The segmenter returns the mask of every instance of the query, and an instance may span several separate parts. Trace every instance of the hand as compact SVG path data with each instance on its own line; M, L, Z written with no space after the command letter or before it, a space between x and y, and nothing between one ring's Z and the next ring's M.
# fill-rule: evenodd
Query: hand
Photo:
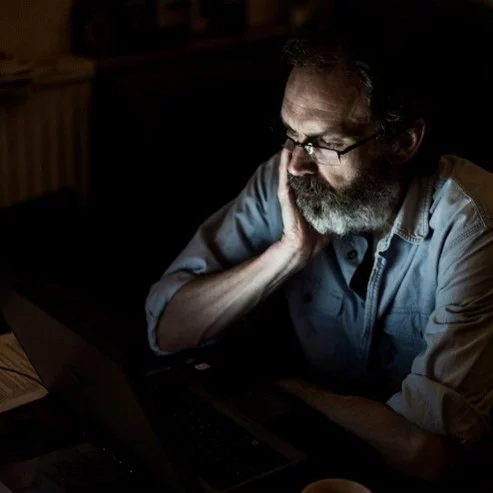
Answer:
M295 378L289 377L291 378L283 378L275 382L275 385L284 391L292 395L299 396L303 395L305 391L309 388L308 382L299 378Z
M288 184L288 177L287 166L292 153L287 149L283 149L280 156L279 175L278 198L280 203L284 228L281 243L298 255L301 267L307 263L324 248L329 244L331 237L328 235L322 235L313 229L301 215L296 205L294 195Z
M315 386L307 381L300 378L283 378L275 382L275 385L283 391L303 401L309 405L316 408L316 404L323 393Z

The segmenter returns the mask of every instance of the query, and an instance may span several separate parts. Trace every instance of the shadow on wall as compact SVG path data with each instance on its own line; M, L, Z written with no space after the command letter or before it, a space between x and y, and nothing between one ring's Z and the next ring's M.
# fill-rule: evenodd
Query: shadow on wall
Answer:
M493 7L470 4L467 9L457 4L447 16L444 15L437 34L443 55L439 65L444 76L439 86L438 99L441 113L437 123L440 127L439 134L444 150L463 155L493 172L493 148L491 141L493 134Z
M469 159L493 172L493 147L490 142L493 132L493 6L465 0L420 0L406 1L378 0L370 3L363 0L340 1L339 9L356 23L359 19L366 25L374 19L375 30L382 28L394 30L397 35L408 33L413 54L424 71L423 75L434 110L433 132L442 153L453 153Z
M259 43L245 42L239 49L211 50L181 59L132 67L128 70L100 71L96 77L94 94L92 202L100 217L105 217L114 229L125 232L125 247L134 242L136 252L145 249L146 255L133 254L133 258L139 255L140 272L148 271L154 281L186 244L199 224L214 211L239 193L257 166L279 148L269 129L270 120L279 110L284 86L283 73L278 64L282 40L276 37Z

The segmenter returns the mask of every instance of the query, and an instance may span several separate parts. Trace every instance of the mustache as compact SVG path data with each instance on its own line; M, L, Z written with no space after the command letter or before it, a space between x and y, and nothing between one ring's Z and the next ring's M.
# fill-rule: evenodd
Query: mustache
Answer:
M314 175L295 176L288 173L288 183L291 188L296 194L309 195L315 198L320 198L327 197L327 195L337 195L336 190L318 176Z

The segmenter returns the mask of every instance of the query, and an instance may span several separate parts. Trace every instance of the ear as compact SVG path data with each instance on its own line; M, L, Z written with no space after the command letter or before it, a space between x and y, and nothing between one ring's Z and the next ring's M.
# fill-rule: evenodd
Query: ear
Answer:
M414 121L412 126L405 130L402 134L397 137L391 158L394 163L398 164L402 164L410 160L417 152L420 147L426 132L426 122L422 119L418 119Z

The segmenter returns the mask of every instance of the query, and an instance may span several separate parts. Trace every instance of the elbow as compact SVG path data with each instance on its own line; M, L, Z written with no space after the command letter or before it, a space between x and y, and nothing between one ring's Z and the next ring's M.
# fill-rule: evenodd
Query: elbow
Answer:
M180 352L189 349L193 349L198 347L198 343L187 340L179 335L170 331L162 330L158 330L156 334L156 341L159 349L164 352L172 354Z
M176 330L176 324L172 324L166 323L164 316L162 316L156 329L156 341L159 349L164 352L172 354L180 352L189 349L193 349L199 346L199 341L187 336L186 332L181 330Z
M190 346L180 344L174 341L162 340L158 336L157 340L157 344L159 349L162 353L171 354L175 354L190 348Z

